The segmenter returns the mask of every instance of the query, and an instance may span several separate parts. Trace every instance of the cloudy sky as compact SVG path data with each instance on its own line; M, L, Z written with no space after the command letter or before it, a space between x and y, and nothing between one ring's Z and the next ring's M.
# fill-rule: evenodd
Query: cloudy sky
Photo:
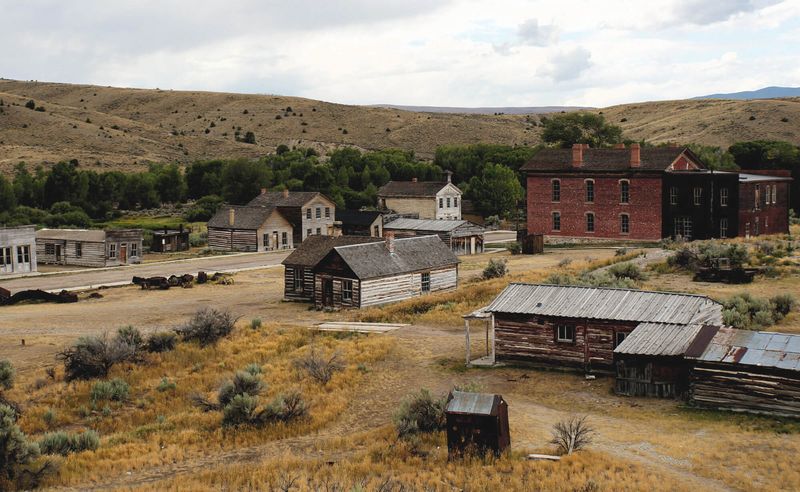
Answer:
M683 98L710 93L756 89L768 85L800 86L800 0L637 0L633 1L401 0L240 0L236 2L148 0L0 0L0 78L98 84L130 87L188 89L293 95L344 103L361 104L383 103L448 106L517 106L572 105L601 106L634 101Z

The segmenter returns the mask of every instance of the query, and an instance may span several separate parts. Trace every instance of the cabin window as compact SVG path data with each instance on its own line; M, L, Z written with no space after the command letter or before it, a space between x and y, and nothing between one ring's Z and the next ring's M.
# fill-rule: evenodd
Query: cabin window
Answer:
M55 245L51 243L46 243L45 246L45 254L48 255L54 255L55 253Z
M266 233L262 235L262 240L263 246L265 249L269 249L270 248L269 239L269 235L270 234Z
M560 212L553 212L552 215L552 227L553 231L560 231L561 227L561 219Z
M440 209L444 208L443 203L444 205L444 201L443 198L440 197L438 201L439 207Z
M0 266L5 266L12 264L11 247L2 247L0 250Z
M115 259L117 256L117 244L112 242L109 246L108 257L111 259Z
M81 258L82 256L82 243L80 242L76 242L75 245L75 255L77 258Z
M571 343L575 341L575 327L571 325L557 325L556 329L557 331L557 342L569 342Z
M315 216L318 220L319 219L322 217L322 211L321 207L316 207L316 212Z
M325 218L330 218L331 214L330 213L330 207L325 207Z
M595 214L590 212L586 214L586 231L589 232L594 232L595 230Z
M281 235L282 246L284 246L284 247L288 245L288 241L287 232L282 232Z
M26 263L30 263L30 246L25 245L23 246L17 246L17 256L18 264Z
M304 273L302 268L293 268L293 290L297 292L302 292L304 289Z
M453 207L458 207L458 197L453 197Z
M133 242L131 243L130 244L130 256L133 257L138 257L138 243L134 242Z
M626 180L622 180L620 183L620 202L626 204L630 202L630 183Z
M594 187L595 183L593 179L587 179L585 182L585 201L590 203L594 203Z
M674 186L670 188L670 204L673 205L677 205L678 203L678 188Z
M306 211L306 217L307 219L311 219L312 217L312 209L310 208L309 207Z
M628 214L622 214L620 217L621 220L620 225L620 229L621 233L625 234L629 234L630 219Z
M321 235L321 228L316 228L316 235Z
M760 195L760 185L755 185L754 207L757 211L759 209Z
M627 332L616 332L615 335L615 347L618 346L624 341L628 334Z
M342 280L342 301L352 301L353 288L353 284L352 280Z
M421 274L421 289L423 293L427 293L430 292L430 273L426 272Z
M720 188L720 206L723 207L728 206L728 189L723 187L724 188Z
M702 191L703 191L701 187L695 187L693 190L693 204L697 206L702 204Z
M559 202L560 200L560 180L556 179L554 179L551 184L552 188L551 192L552 196L551 198L553 202Z

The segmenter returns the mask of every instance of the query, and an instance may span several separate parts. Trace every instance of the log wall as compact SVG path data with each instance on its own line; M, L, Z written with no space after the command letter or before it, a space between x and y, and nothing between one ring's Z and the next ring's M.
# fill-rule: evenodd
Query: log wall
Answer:
M684 397L688 388L689 369L687 364L682 357L672 357L617 355L616 364L615 392L621 395L643 397L674 398Z
M284 282L285 282L284 295L284 299L294 301L314 301L314 276L312 268L296 265L285 265ZM302 289L297 292L294 288L294 282L296 274L303 277Z
M106 246L105 242L94 242L67 240L41 239L36 239L36 253L39 262L46 264L56 264L71 265L89 267L103 267L107 266L106 255ZM56 244L61 246L61 259L58 261L54 253ZM53 245L53 253L49 254L46 253L48 244ZM77 255L78 243L81 243L81 256Z
M208 241L209 247L216 250L233 251L257 251L258 245L257 230L226 229L228 228L208 228Z

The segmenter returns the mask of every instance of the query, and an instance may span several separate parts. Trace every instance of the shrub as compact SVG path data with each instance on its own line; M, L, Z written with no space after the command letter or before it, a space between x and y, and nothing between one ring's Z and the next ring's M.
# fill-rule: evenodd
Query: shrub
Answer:
M160 332L156 333L153 333L148 336L145 346L147 351L153 353L159 353L171 351L175 348L177 340L177 335L173 332Z
M504 259L498 259L492 258L484 269L482 275L482 279L490 279L504 277L507 273L507 261Z
M57 354L57 359L63 361L65 369L65 381L71 381L77 379L88 379L106 376L114 364L130 360L136 354L132 346L117 337L109 341L105 334L101 336L87 336L79 338L72 346L65 349Z
M770 303L774 306L774 309L784 317L790 313L796 304L796 300L793 295L786 293L788 294L782 294L775 296L770 299Z
M587 424L587 416L581 417L573 417L568 420L559 422L555 424L552 430L552 438L550 442L558 447L560 454L569 454L582 449L591 443L595 433L594 429Z
M508 243L506 246L506 250L513 255L521 254L522 250L522 246L520 242L514 241L515 242Z
M127 399L130 389L130 387L128 383L121 379L116 378L110 381L99 381L93 384L90 391L91 400L94 402L106 400L107 401L123 401Z
M20 483L24 479L30 465L40 454L39 446L35 443L28 440L27 436L22 432L16 423L16 411L8 405L0 404L0 490L5 490ZM35 475L44 474L46 463L32 478L39 478ZM35 484L28 483L29 488L34 488Z
M190 247L200 247L208 245L208 232L203 232L201 233L190 233L189 238L189 243Z
M218 401L220 407L224 407L230 403L237 395L248 394L251 396L258 396L265 389L265 385L261 380L260 375L244 371L238 371L231 380L223 384L218 391Z
M564 259L560 260L557 266L560 268L565 268L569 266L572 262L573 260L570 258L562 258Z
M330 380L335 372L344 370L344 364L338 353L334 353L330 358L325 358L319 354L312 348L306 355L294 361L294 364L297 369L304 371L315 380L319 383L323 385L327 384Z
M222 311L211 308L205 308L196 312L190 320L184 325L175 330L181 336L184 341L196 341L202 346L210 345L215 343L220 339L230 334L234 327L236 320L228 310Z
M736 328L747 329L759 329L771 326L780 321L792 310L795 302L794 297L790 294L783 294L767 299L755 298L746 292L731 297L723 301L723 322Z
M257 397L245 393L236 395L223 409L223 418L222 422L224 426L233 426L252 423L254 420L255 411L257 406Z
M642 281L646 279L646 276L638 266L629 262L615 264L608 268L607 271L610 275L619 279L624 278L630 279L636 281Z
M615 250L615 256L624 256L628 253L628 249L624 247L623 247Z
M402 437L418 433L425 433L437 431L444 429L446 424L445 411L447 401L446 397L434 398L428 390L422 389L419 393L404 400L394 417L395 425L398 435Z
M168 391L176 389L176 383L170 381L167 377L163 377L160 382L156 389L158 390L156 391L163 392Z
M39 442L39 447L42 454L58 454L64 456L73 453L89 450L94 451L99 447L99 436L94 430L89 430L79 434L60 431L45 434Z
M279 395L257 416L260 423L264 423L276 421L287 422L303 417L307 414L308 408L301 394L297 391L292 391L288 393Z
M36 105L34 100L30 100L25 103L25 107L28 109L33 110L35 109Z
M3 359L5 360L0 360L0 393L1 395L3 390L7 390L12 388L14 384L15 375L15 371L10 361Z
M262 320L259 318L255 318L251 320L250 325L251 329L256 330L262 327Z
M245 367L244 371L254 376L262 374L263 372L261 365L260 365L256 363L252 363Z

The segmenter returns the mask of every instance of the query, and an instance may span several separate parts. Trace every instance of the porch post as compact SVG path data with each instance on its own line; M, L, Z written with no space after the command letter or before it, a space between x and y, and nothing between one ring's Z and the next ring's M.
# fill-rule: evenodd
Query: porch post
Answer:
M465 329L466 351L466 366L469 367L470 365L470 322L468 318L465 318Z
M490 319L491 331L491 362L493 366L496 361L496 352L495 347L496 343L495 330L495 317L492 312Z

